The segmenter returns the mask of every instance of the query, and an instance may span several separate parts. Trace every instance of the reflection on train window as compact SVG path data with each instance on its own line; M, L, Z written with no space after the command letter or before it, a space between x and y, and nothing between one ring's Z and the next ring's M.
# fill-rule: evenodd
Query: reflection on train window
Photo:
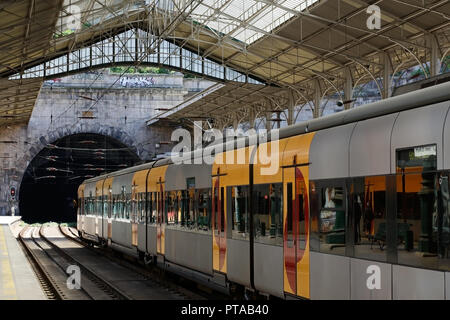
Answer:
M139 193L138 202L138 210L139 220L141 223L145 223L145 218L146 214L145 207L146 199L145 201L146 193Z
M102 216L104 217L108 217L109 213L109 201L108 196L104 195L106 196L102 196L103 202L103 209Z
M280 182L279 184L275 184L255 185L253 189L254 194L253 201L255 235L256 242L282 246L283 244L283 226L282 222L283 200L283 186Z
M103 208L101 196L97 196L95 202L96 200L96 210L95 214L98 216L101 216L102 214L102 210Z
M184 204L184 209L185 217L184 226L189 229L195 229L196 227L196 219L194 203L195 203L195 191L194 189L190 189L186 191L183 191L185 199Z
M167 224L176 224L178 220L178 206L179 208L178 200L178 196L176 191L171 191L166 193L167 214Z
M196 191L197 205L196 211L197 209L197 215L198 229L206 231L211 228L211 219L210 215L211 209L211 189L200 189Z
M130 219L131 207L131 193L127 193L125 196L126 200L126 202L124 218L128 220Z
M320 188L316 187L316 192L320 193L316 200L320 199L320 205L315 207L319 209L318 216L316 216L318 223L318 234L320 245L320 252L324 252L339 255L345 255L345 218L344 195L343 188L335 185L326 185Z
M160 192L157 192L157 223L163 223L165 222L164 217L164 207L168 208L165 206L164 193Z
M94 201L94 199L91 195L88 199L88 214L90 215L94 215L95 213L94 204L95 206Z
M434 172L424 172L420 174L401 174L397 176L397 206L398 210L397 219L397 247L398 263L406 265L450 271L450 264L449 221L448 202L449 198L448 187L448 177Z
M232 195L230 200L231 204L232 232L232 238L240 240L249 240L249 186L235 186L233 187L227 187L228 193Z
M448 176L436 173L437 166L436 155L436 146L426 146L397 151L397 247L398 263L408 265L428 268L450 270L449 252L448 213Z
M138 195L136 192L133 197L132 195L130 208L130 221L134 223L136 221L137 217L137 199Z
M149 193L148 194L148 223L156 223L157 219L157 193L155 192L151 192Z
M386 209L386 180L385 176L378 176L376 177L368 177L356 178L352 180L351 208L349 220L352 225L353 235L351 241L354 245L354 256L358 258L362 258L379 261L387 261L386 246L387 248L387 232Z

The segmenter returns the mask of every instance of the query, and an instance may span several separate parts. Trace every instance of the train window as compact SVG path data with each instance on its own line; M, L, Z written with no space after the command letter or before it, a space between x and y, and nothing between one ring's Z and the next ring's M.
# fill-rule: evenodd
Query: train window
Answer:
M134 222L136 223L140 223L142 218L141 207L141 193L137 193L135 194L134 205L135 209L134 210Z
M200 189L196 191L197 204L196 209L198 229L206 231L211 228L211 215L210 217L211 209L211 189Z
M163 210L164 204L163 193L159 192L157 192L157 222L159 223L163 223Z
M433 171L437 170L437 151L436 145L427 145L429 146L424 146L397 150L396 156L397 162L397 174L405 174L413 172L419 173L429 171Z
M418 147L401 150L397 150L397 221L396 226L398 263L420 267L445 270L450 270L449 250L448 195L448 175L444 173L437 173L437 160L436 145Z
M167 223L170 224L176 224L178 221L178 216L179 210L178 212L179 207L178 200L178 195L176 191L171 191L166 193L167 205Z
M341 255L345 255L346 248L346 219L345 194L343 186L344 182L338 181L334 181L322 182L316 181L311 183L310 197L311 205L311 250L323 252L331 254Z
M106 196L102 196L102 197L103 206L102 217L104 217L108 215L109 205L108 197Z
M137 209L137 204L136 206L137 200L137 196L139 196L135 193L136 194L132 195L130 203L130 221L132 222L136 222L136 218L137 214L136 215Z
M196 221L195 198L195 189L190 189L188 190L184 190L180 192L180 196L182 205L182 207L180 211L182 220L181 223L182 226L188 229L196 229Z
M187 191L188 197L188 204L189 202L188 211L188 216L190 224L190 228L193 229L197 228L197 220L195 206L195 199L196 201L195 194L195 189L190 189Z
M90 199L89 204L89 210L91 215L95 215L95 198L93 197L88 198Z
M149 194L149 205L150 203L149 210L149 222L152 223L156 223L157 221L157 194L156 192L152 192L150 193Z
M131 193L127 193L126 196L126 219L129 220L131 219L133 214L132 209L132 202Z
M111 202L111 214L112 218L115 218L116 210L116 202L115 195L110 196L112 197Z
M450 269L450 195L449 174L445 173L440 175L436 182L437 182L436 210L433 214L431 225L432 246L435 245L436 249L438 269L449 271Z
M168 208L169 210L168 203L169 199L165 193L162 193L163 199L163 214L162 221L163 223L167 223L168 221Z
M145 223L146 213L145 204L146 206L146 193L140 193L139 204L139 209L140 221L141 223Z
M83 198L84 214L85 215L89 214L88 213L88 209L89 211L88 206L88 198Z
M120 210L119 214L119 218L122 219L126 216L124 215L125 207L126 203L125 194L121 194L119 200L119 210Z
M228 194L231 194L231 200L230 198L231 206L232 233L232 238L240 240L244 239L249 240L249 186L234 186L232 187L228 187Z
M406 173L404 169L402 173L397 175L397 221L396 226L397 230L397 249L398 263L401 264L433 269L450 270L449 249L449 226L448 200L449 196L448 189L448 176L444 174L440 174L435 172Z
M94 215L99 216L101 211L101 210L100 206L101 202L99 198L99 196L95 196L97 197L94 197Z
M350 241L353 245L355 257L379 261L387 261L387 232L391 229L387 227L386 210L386 176L376 176L374 177L368 177L356 178L352 180L352 191L349 199L350 203L349 208L349 222L352 232Z
M117 195L113 195L113 216L115 219L118 218L119 210L118 196Z
M255 238L256 242L282 246L283 244L283 227L282 222L283 214L282 216L283 208L283 186L281 183L275 184L255 185L253 188L253 204L254 216Z

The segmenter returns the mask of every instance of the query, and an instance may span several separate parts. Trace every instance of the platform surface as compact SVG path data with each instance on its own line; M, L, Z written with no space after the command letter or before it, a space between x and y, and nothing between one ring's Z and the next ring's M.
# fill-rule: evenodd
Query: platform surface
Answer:
M0 300L44 300L46 299L38 280L17 240L13 235L9 226L10 221L18 217L9 217L9 220L4 217L0 217Z
M0 216L0 225L7 225L11 224L16 221L21 219L21 217L19 216Z

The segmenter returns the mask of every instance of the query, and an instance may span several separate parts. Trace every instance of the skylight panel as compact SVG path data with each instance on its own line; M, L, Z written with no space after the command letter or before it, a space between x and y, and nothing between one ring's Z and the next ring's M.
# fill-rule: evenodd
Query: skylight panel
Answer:
M264 36L265 32L258 32L255 28L269 33L276 28L294 16L296 14L288 10L303 11L319 1L320 0L274 0L275 5L260 1L254 0L233 0L228 4L223 7L225 0L204 0L202 5L194 11L194 15L201 15L205 16L201 19L210 28L222 33L227 34L235 29L237 29L230 35L234 38L249 44ZM208 16L214 16L210 21L206 22ZM219 12L215 11L220 8Z

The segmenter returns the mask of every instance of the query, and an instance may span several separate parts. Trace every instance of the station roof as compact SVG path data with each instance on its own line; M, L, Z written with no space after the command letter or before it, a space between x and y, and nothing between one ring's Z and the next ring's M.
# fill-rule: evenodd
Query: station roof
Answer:
M427 63L433 54L442 58L449 54L450 42L450 2L446 0L376 0L193 0L140 1L128 0L71 0L7 0L0 3L0 80L0 124L28 120L42 80L5 80L13 73L21 72L24 68L41 63L108 37L129 28L141 28L151 32L158 38L167 40L235 70L261 80L268 87L261 89L260 85L226 83L205 100L185 105L202 106L202 114L214 114L215 110L237 111L245 105L257 105L262 98L267 99L267 95L276 95L290 88L307 99L314 99L312 87L319 85L323 94L341 92L351 77L353 85L380 79L385 71L386 57L389 61L391 74L419 63L426 76L432 76ZM381 10L382 29L369 30L367 24L369 5L377 5ZM71 20L63 20L73 12L74 5L80 9L80 28L70 32ZM178 113L170 115L169 119L184 118L188 109L179 108ZM232 103L236 99L242 103Z

